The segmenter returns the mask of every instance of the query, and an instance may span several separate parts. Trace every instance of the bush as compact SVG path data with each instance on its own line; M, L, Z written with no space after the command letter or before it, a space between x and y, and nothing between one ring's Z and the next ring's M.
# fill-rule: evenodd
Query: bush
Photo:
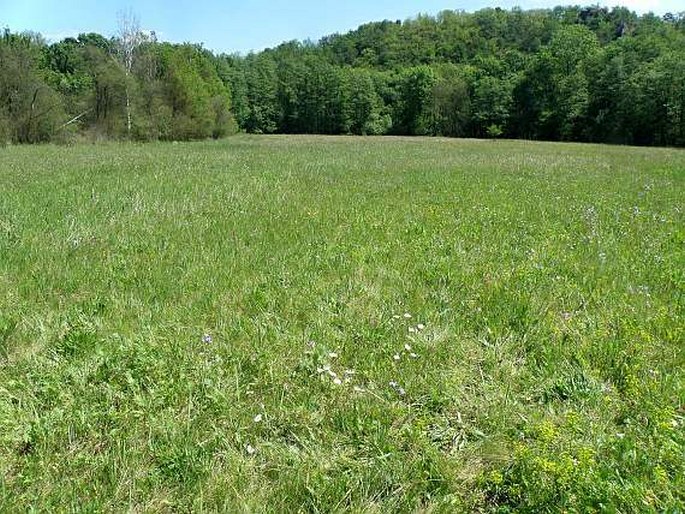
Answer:
M498 138L502 136L503 132L502 128L498 125L497 124L493 124L489 126L488 126L486 130L486 133L489 138L493 138L494 139Z

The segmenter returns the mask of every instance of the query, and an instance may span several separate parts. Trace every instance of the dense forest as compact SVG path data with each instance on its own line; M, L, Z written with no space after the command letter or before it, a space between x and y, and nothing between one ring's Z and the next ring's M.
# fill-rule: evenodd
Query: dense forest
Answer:
M153 34L141 32L134 18L124 19L116 36L109 38L91 33L49 44L36 33L13 33L6 28L0 38L0 142L26 143L85 139L187 140L226 136L239 130L255 133L381 134L497 137L651 145L685 146L685 14L638 15L625 8L608 9L594 6L530 10L485 9L471 14L455 10L408 20L368 23L349 33L326 36L317 43L292 41L251 55L216 54L199 45L159 42Z

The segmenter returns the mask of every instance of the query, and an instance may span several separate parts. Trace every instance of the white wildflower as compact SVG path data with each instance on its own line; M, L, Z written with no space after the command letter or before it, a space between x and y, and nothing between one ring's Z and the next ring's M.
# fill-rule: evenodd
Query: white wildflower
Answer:
M406 392L404 388L399 385L396 381L392 381L390 382L389 383L390 387L395 390L398 394L400 396L405 396Z

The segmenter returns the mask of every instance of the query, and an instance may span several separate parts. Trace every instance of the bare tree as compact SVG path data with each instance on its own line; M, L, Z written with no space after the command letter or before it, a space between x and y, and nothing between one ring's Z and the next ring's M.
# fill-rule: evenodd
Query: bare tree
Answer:
M136 50L144 41L144 35L141 29L138 17L130 9L127 11L121 11L118 15L118 36L120 48L120 56L126 75L126 98L127 132L130 139L132 126L131 113L131 109L129 80L133 65Z

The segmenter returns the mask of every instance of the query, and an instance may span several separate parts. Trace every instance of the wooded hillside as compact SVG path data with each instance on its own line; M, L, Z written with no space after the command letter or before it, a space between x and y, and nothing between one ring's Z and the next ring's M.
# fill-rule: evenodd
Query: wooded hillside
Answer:
M331 35L317 42L290 42L249 56L216 54L199 45L158 42L152 33L145 35L132 23L112 39L89 33L48 45L40 35L5 31L0 39L0 140L22 143L75 139L189 140L223 136L239 130L258 133L385 134L526 138L532 139L685 146L685 15L638 15L624 8L560 7L550 10L486 9L473 13L448 11L405 21L385 21L366 24L349 33Z

